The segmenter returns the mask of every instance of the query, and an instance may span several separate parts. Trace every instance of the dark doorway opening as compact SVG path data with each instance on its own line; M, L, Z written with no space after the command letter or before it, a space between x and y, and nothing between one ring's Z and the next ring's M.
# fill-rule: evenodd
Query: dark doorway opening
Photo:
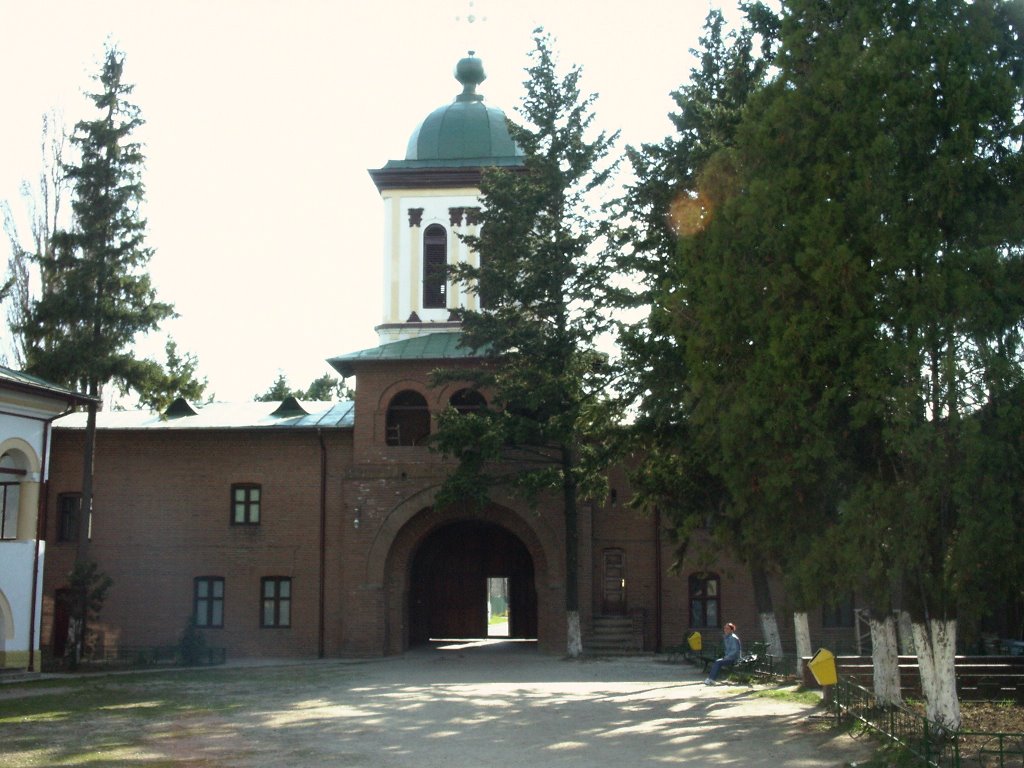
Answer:
M532 558L524 545L514 534L495 524L478 521L461 521L439 527L424 539L413 557L409 594L410 645L420 645L433 639L478 638L492 637L490 619L497 601L491 601L492 589L504 591L507 620L502 637L517 639L537 639L537 601Z

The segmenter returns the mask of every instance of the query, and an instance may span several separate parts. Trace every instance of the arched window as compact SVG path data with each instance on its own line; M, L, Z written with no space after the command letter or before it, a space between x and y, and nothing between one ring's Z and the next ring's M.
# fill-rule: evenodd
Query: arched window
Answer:
M487 405L486 399L478 391L466 388L459 390L452 395L449 402L452 407L461 414L465 414L485 409Z
M432 224L425 229L423 237L423 308L427 309L446 308L446 295L447 235L443 226L436 224Z
M388 406L386 417L386 444L390 446L405 446L422 445L430 435L430 415L425 398L417 392L410 390L404 390L393 397Z
M690 628L713 628L719 626L720 614L719 580L718 575L703 572L690 574L689 578Z
M21 481L27 473L16 456L6 452L0 459L0 539L17 539Z

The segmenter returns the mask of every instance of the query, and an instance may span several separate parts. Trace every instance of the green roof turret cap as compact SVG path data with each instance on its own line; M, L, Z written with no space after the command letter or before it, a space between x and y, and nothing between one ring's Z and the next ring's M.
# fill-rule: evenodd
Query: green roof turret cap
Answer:
M464 87L463 92L455 98L459 102L473 101L483 101L483 96L476 93L476 86L482 83L487 78L481 60L475 56L475 51L470 50L467 56L458 62L455 69L455 77Z
M476 87L486 79L483 63L469 50L469 55L459 60L454 69L454 76L463 86L463 91L452 101L432 111L414 131L409 141L404 161L390 161L384 168L388 170L419 168L479 168L493 166L522 166L523 154L510 137L506 115L500 109L485 105L483 96L476 92Z

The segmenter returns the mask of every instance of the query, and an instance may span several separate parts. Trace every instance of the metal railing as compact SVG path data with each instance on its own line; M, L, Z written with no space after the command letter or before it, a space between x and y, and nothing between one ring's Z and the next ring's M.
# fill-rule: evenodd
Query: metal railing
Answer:
M964 731L950 732L919 714L904 707L879 705L870 691L841 677L833 688L831 706L837 718L845 717L854 718L872 730L888 738L922 761L924 765L939 768L1024 768L1024 733L991 733Z
M194 655L187 664L183 658L180 646L175 645L165 646L122 646L100 650L87 655L82 659L78 666L79 670L120 669L135 669L181 665L211 666L224 664L226 660L226 648L208 646L193 651ZM64 659L48 659L46 665L50 671L65 671L67 667Z

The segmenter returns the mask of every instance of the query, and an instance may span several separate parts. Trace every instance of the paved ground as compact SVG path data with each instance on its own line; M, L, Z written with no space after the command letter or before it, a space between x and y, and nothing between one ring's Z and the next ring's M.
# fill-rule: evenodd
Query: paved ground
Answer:
M314 732L318 750L336 760L335 765L433 768L554 766L627 767L671 765L816 768L843 765L868 757L873 744L827 729L808 719L813 707L760 696L747 686L703 686L698 669L646 657L569 661L540 655L532 646L503 642L485 646L453 644L361 665L354 686L334 700L280 715L281 724L310 724L296 736L303 739Z
M98 765L221 766L283 768L373 766L383 768L519 768L551 766L632 768L663 765L820 768L866 759L873 744L833 731L807 719L814 707L760 696L747 686L704 687L698 669L649 657L571 661L540 655L532 645L496 640L483 646L452 643L391 658L358 662L328 660L256 671L250 676L229 676L214 687L191 675L187 680L197 702L231 695L230 704L207 714L163 716L142 725L143 734L125 734L119 750L105 752ZM60 724L47 724L51 738L94 739L99 720L79 723L74 732L64 733ZM117 685L133 685L128 677Z

